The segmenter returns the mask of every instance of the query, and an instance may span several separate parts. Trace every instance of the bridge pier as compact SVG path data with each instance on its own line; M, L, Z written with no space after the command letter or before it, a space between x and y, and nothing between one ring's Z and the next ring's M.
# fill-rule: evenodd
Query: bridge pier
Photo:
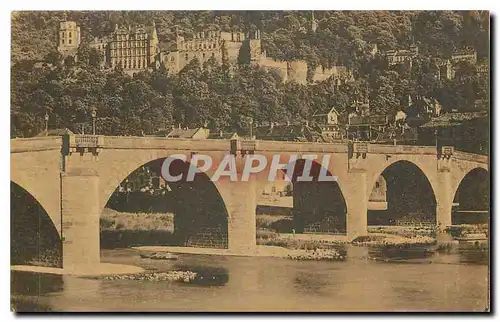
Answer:
M65 271L76 272L86 270L90 267L100 263L100 241L99 218L100 217L98 192L99 178L96 172L92 169L74 168L61 174L61 203L62 225L63 257L63 267Z
M444 229L452 224L452 206L454 195L452 184L452 171L451 157L453 153L453 149L448 147L443 147L442 153L438 157L437 163L438 169L437 175L438 177L438 188L436 192L436 223L439 230L443 230Z
M451 172L438 172L439 184L439 191L436 196L436 223L440 229L444 229L452 224L452 212L453 194L451 180Z
M348 190L346 198L347 208L347 234L349 241L359 236L367 235L367 216L368 206L367 183L367 179L366 172L354 172L349 174L349 179Z
M368 148L366 142L357 142L348 146L348 175L345 182L340 182L346 191L345 196L347 207L347 234L349 241L359 236L367 235L367 222L368 200L369 198L367 186L368 153Z
M256 247L256 179L251 177L248 182L236 181L231 182L224 180L218 183L218 187L220 192L223 197L229 216L228 221L228 247L231 253L245 255L250 255L255 251Z

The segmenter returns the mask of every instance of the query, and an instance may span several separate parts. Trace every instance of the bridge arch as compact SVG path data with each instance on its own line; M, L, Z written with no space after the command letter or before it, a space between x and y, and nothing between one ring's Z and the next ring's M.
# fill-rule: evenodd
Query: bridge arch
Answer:
M11 194L12 192L12 184L20 188L32 197L43 209L48 215L60 238L62 231L61 223L60 200L60 185L59 176L53 179L47 178L30 177L24 174L20 174L16 171L11 171Z
M488 170L484 167L475 167L464 173L459 182L453 190L452 224L473 223L488 222L490 206L490 180Z
M124 195L128 197L131 190L137 196L141 205L155 203L155 212L170 212L175 214L173 220L173 242L181 246L189 246L223 248L228 248L228 231L229 215L224 201L216 182L212 182L206 173L197 173L192 181L187 181L186 176L192 164L177 159L171 164L170 171L173 176L182 175L182 180L175 182L165 181L161 176L161 168L165 158L158 158L140 165L124 177L111 194L105 206L116 208L117 203L123 202L123 198L117 198ZM132 204L132 208L127 210L143 212L151 211L153 209L134 209ZM137 182L137 174L142 172L145 181ZM135 180L130 176L136 174ZM171 204L165 207L165 203Z
M12 264L32 264L44 266L54 266L61 267L62 263L62 242L60 233L46 210L34 196L23 187L11 180L11 260Z
M408 156L407 158L391 158L390 160L383 162L370 162L370 169L367 176L368 182L368 197L380 176L389 168L394 165L398 163L403 163L412 165L419 170L421 174L425 176L429 183L432 189L432 193L436 196L439 189L439 185L435 163L426 162L427 160L423 160L417 157Z
M278 170L276 182L269 182L267 176L269 171L264 171L259 178L259 191L261 200L268 199L264 194L271 194L271 198L274 202L279 201L279 204L287 204L291 209L291 214L294 220L281 220L272 225L271 228L276 229L280 232L290 233L293 229L298 233L346 234L347 206L342 190L338 181L323 181L319 180L319 176L325 174L329 177L333 176L329 169L316 160L312 161L311 168L309 174L312 178L311 181L299 181L298 177L302 176L305 168L305 159L300 158L287 165L294 165L294 172L289 175L285 169ZM287 197L293 200L285 201L281 198L276 199L276 194L287 193Z
M396 160L386 165L381 172L375 172L370 177L370 182L368 186L368 199L377 188L377 182L380 186L381 176L385 182L387 208L382 210L369 211L368 225L383 225L404 224L410 222L434 224L437 205L436 197L437 185L436 178L427 174L426 169L419 164L408 160Z
M489 174L489 170L486 164L479 163L475 163L471 164L467 162L465 167L464 164L461 164L461 167L453 172L453 181L452 192L453 196L455 196L460 186L467 177L476 173L488 174L482 178L487 178L489 183Z

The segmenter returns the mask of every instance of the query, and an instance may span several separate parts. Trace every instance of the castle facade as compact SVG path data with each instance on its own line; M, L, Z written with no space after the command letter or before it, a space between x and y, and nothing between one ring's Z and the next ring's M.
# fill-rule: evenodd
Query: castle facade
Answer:
M97 50L101 55L100 68L105 69L121 68L125 73L132 74L142 70L158 68L162 62L169 72L177 74L195 58L200 62L201 66L211 58L220 64L225 61L231 66L235 66L239 64L251 64L262 68L279 76L283 82L294 81L300 84L320 82L332 78L335 85L340 85L353 80L353 73L344 66L335 66L328 68L316 66L312 71L305 60L283 61L268 57L262 47L260 30L249 33L238 32L206 31L196 33L193 38L187 39L178 35L172 45L162 50L157 34L155 22L149 27L139 25L134 27L116 26L111 34L101 38L95 38L88 43L89 47ZM71 55L76 56L80 42L80 29L74 21L61 22L59 33L59 44L58 49L64 56Z
M131 74L146 69L155 68L159 62L159 42L154 22L151 27L140 25L134 27L128 26L128 27L116 25L114 30L110 35L100 38L96 37L88 44L90 48L96 49L101 55L101 60L100 64L102 69L120 67L127 73ZM80 41L80 27L77 27L76 22L69 21L61 23L59 35L59 44L58 49L64 56L71 55L76 55Z

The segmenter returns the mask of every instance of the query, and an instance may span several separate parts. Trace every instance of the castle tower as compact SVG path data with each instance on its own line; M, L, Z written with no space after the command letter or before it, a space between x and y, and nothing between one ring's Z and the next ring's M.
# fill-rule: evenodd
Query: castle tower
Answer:
M311 22L311 30L314 32L316 32L317 28L317 22L314 16L314 11L312 11Z
M248 43L249 45L249 58L251 63L253 62L257 62L260 60L261 56L262 49L261 45L260 30L258 30L254 32L253 37L249 37Z
M59 34L58 51L64 56L72 55L76 55L78 48L80 44L80 28L75 21L65 21L60 23Z
M159 40L157 34L156 25L154 21L153 21L151 33L149 41L149 64L153 64L155 62L157 53L157 49L159 44Z

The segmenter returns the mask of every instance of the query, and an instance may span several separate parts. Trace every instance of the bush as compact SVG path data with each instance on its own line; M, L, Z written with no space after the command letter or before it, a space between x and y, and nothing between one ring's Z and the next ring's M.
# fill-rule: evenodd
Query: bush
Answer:
M257 232L256 237L257 235L257 239L268 240L273 239L277 239L279 235L275 232L268 230L262 229L258 229Z

